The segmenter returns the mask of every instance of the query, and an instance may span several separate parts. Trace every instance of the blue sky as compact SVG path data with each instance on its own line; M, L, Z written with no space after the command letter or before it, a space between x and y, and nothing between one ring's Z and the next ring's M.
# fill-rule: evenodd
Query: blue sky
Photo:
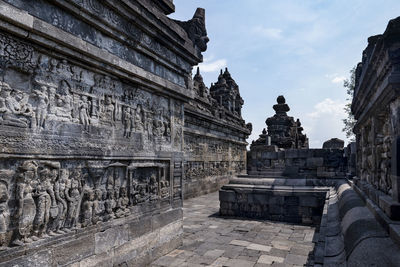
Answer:
M321 147L323 142L331 138L336 137L346 140L345 134L341 131L343 127L342 119L346 116L343 109L347 96L342 81L349 76L349 71L361 60L362 50L366 47L369 36L383 33L389 20L400 15L400 0L304 0L300 1L290 0L173 0L177 11L169 16L175 19L187 20L192 17L196 8L201 7L206 9L206 26L210 40L207 51L203 54L205 62L199 65L207 87L217 80L219 69L227 67L240 88L240 92L245 102L242 111L243 119L253 124L253 131L247 142L257 139L265 125L266 118L275 114L272 105L276 103L277 96L283 94L291 109L288 114L300 120L310 141L310 147Z

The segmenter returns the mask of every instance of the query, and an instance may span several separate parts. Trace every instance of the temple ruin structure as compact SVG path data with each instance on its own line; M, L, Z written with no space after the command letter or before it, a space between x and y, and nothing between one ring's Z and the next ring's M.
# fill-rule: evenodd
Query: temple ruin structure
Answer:
M275 110L276 114L271 117L267 118L266 121L268 131L263 130L263 132L259 139L252 143L252 147L259 145L270 145L275 146L279 149L301 149L309 147L308 143L308 139L306 135L302 133L303 129L299 119L295 120L291 117L286 114L290 109L283 95L277 97L277 104L274 105L273 108Z
M209 41L205 24L205 10L199 7L188 21L179 21L167 17L176 10L172 0L0 0L0 266L145 266L182 245L184 199L219 190L220 216L240 216L310 225L318 227L313 243L314 249L309 262L334 266L398 265L400 261L400 172L399 168L400 140L400 18L392 20L383 34L371 37L356 70L356 85L352 107L357 123L354 129L358 141L344 148L344 141L335 138L328 140L322 148L310 148L300 122L287 114L290 109L283 96L279 96L273 108L275 113L266 120L267 127L246 152L247 139L253 129L251 123L246 123L242 116L243 101L238 85L227 68L221 71L215 83L207 88L198 67L193 77L193 67L201 63Z
M177 21L167 17L175 8L172 0L147 1L143 0L104 1L90 0L22 1L6 0L0 2L0 258L0 265L49 266L76 264L83 266L114 265L143 266L180 245L182 236L182 197L218 189L230 174L245 172L246 162L246 138L250 133L240 115L243 102L233 79L228 79L228 87L216 97L200 81L200 73L192 80L192 67L202 61L202 54L207 48L208 39L205 24L205 11L199 7L189 21ZM235 87L235 99L228 98L231 87Z
M231 76L227 68L219 76L217 82L208 89L205 85L198 67L197 71L193 79L193 89L195 93L195 98L186 103L184 109L185 117L184 140L185 175L183 184L184 194L185 198L191 197L218 190L222 185L227 183L230 177L240 174L246 173L246 139L251 132L251 124L246 125L241 115L241 110L243 102L239 92L239 87Z
M390 21L384 33L368 38L368 45L362 54L362 61L357 66L354 96L351 108L357 122L354 128L357 142L356 154L357 158L357 174L356 185L373 203L381 208L390 219L400 220L400 158L399 154L400 142L400 91L399 64L400 52L399 48L400 42L400 17Z

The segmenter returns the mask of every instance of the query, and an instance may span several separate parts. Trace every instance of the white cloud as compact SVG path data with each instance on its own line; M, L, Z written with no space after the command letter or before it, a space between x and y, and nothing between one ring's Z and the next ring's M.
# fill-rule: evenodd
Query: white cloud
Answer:
M331 81L331 82L336 84L339 83L343 83L343 82L346 78L343 76L336 76L338 77L334 77Z
M203 72L213 72L218 71L223 68L227 66L227 60L225 59L221 59L213 61L209 61L206 59L205 58L204 62L199 64L200 71Z
M277 28L270 28L262 26L255 26L257 27L253 28L253 33L260 35L269 39L278 39L282 38L281 33L282 35L282 30Z
M309 117L313 118L317 118L329 116L331 117L333 116L337 117L337 116L345 118L346 114L344 110L344 107L346 103L345 101L336 100L336 101L329 98L327 98L322 101L314 106L315 111L308 114Z
M310 147L322 147L322 143L325 141L335 137L342 139L346 141L345 135L342 131L343 126L342 119L346 117L346 112L345 114L344 107L347 101L338 100L334 100L327 98L314 105L313 111L307 114L303 119L303 126L305 130L304 132L308 135L310 142Z
M336 73L332 73L334 74L327 74L324 76L332 82L332 83L336 84L340 83L343 83L346 78L345 76L340 75Z

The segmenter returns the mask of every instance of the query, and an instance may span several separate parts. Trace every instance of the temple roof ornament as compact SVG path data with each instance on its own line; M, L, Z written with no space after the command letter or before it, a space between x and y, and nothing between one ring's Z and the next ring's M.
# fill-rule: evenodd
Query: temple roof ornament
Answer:
M295 121L293 117L288 116L287 113L290 109L286 102L284 96L280 95L277 99L277 103L273 107L276 113L275 115L266 119L268 135L264 128L262 133L259 138L251 146L260 145L274 145L281 149L300 148L308 148L308 139L305 134L302 133L303 129L299 119Z

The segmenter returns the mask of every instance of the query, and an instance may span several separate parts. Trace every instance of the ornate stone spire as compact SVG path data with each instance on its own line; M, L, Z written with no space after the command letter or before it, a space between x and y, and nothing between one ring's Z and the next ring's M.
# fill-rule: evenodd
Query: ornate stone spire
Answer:
M218 78L218 82L211 86L210 90L212 97L220 103L227 110L231 113L236 116L241 116L241 108L244 102L240 95L239 91L239 87L231 76L227 68L225 68L225 72L221 68Z
M203 78L201 74L200 75L200 70L198 66L196 72L196 73L193 79L193 80L201 82L203 82Z
M209 93L208 94L208 89L204 84L202 75L200 74L200 70L198 66L194 77L193 78L193 87L196 93L199 97L206 97Z
M271 144L278 146L278 148L288 149L289 148L308 148L308 141L307 136L301 133L303 129L301 126L300 120L294 121L293 117L288 116L287 113L290 109L286 102L286 101L283 95L277 97L277 103L273 107L276 113L273 117L267 118L266 123L268 127L268 135L271 136Z

